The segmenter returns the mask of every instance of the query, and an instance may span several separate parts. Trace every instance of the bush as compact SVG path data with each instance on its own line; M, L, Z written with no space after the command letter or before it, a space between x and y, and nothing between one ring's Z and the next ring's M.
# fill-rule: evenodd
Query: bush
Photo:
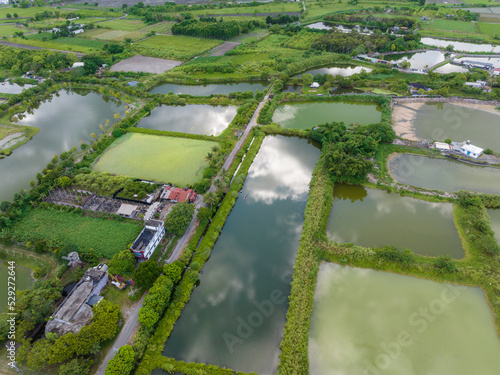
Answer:
M119 348L118 352L109 362L107 366L105 371L105 375L127 375L131 373L134 367L135 362L134 355L134 351L130 345L126 345Z
M176 262L166 264L163 268L163 273L175 284L179 282L181 278L184 267L185 267L183 263L177 260Z
M442 256L442 257L437 258L434 265L437 270L438 273L453 273L457 271L457 269L454 261L449 257Z
M182 236L186 230L190 223L193 217L195 209L194 205L189 203L177 203L171 210L167 216L165 220L165 225L167 233L173 234L177 236Z
M490 155L494 154L493 150L489 148L488 148L484 150L484 154L489 155Z
M48 247L46 242L43 240L39 240L34 243L34 251L38 253L44 253L48 251Z
M122 136L123 135L123 131L119 128L115 128L114 130L113 128L112 135L113 137L118 138Z
M146 262L140 263L137 269L135 270L133 278L139 287L143 287L143 288L147 289L151 288L156 279L158 278L161 272L161 267L155 261L151 260L147 260Z

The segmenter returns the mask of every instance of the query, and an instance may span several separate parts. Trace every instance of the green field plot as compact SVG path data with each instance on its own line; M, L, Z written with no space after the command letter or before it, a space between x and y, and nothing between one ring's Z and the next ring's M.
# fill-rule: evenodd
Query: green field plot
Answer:
M478 22L477 25L480 33L483 34L491 36L491 37L500 36L500 25L497 23L490 23Z
M195 15L199 15L210 14L214 15L235 14L260 13L266 13L289 12L299 12L302 8L302 4L295 2L272 2L270 3L260 4L256 6L248 7L242 7L234 8L236 7L213 9L208 9L198 10L191 12Z
M120 19L118 20L114 20L98 23L98 25L104 28L108 28L113 30L136 31L141 28L145 26L144 22L140 20L130 20Z
M83 52L83 53L102 50L102 47L107 43L103 41L86 39L75 37L66 37L54 39L55 40L50 39L52 33L43 33L28 35L27 39L15 38L9 38L8 41L23 44L36 46L46 48L79 52ZM44 36L47 40L43 40Z
M171 29L175 22L160 22L162 23L151 24L153 25L148 25L144 27L137 31L148 33L146 32L154 31L158 34L170 34L171 36Z
M156 35L133 45L134 49L141 54L148 56L185 61L203 53L223 43L222 41L218 40L206 39L182 36L176 36Z
M254 42L259 38L260 38L264 36L269 32L265 29L257 29L245 34L242 34L231 39L230 40L231 42L248 43Z
M318 39L319 35L305 31L302 32L297 34L292 37L285 44L286 47L304 50L310 49L313 43Z
M82 216L81 213L59 211L55 209L34 209L14 226L13 230L15 237L24 241L46 240L59 247L75 245L81 251L94 251L101 257L110 258L116 253L128 247L142 230L140 223L137 224L115 220Z
M145 37L147 35L144 33L135 31L113 30L107 30L104 32L94 36L94 38L105 40L122 41L123 41L128 38L132 39L133 40L137 40Z
M32 32L32 30L24 28L25 27L17 27L10 25L1 25L0 28L0 37L8 36L12 36L13 34L17 32L21 32L25 33Z
M172 183L178 186L184 186L195 183L202 179L203 169L209 164L205 160L206 155L210 152L212 147L218 145L216 142L170 137L132 133L128 133L116 141L98 160L93 168L98 171L144 179Z
M474 33L475 31L473 22L460 21L456 21L440 19L434 19L431 23L425 26L425 29L432 29L448 31L467 33Z
M7 14L9 13L12 15L16 12L20 18L23 17L31 17L35 15L37 13L42 13L45 11L49 11L54 12L54 8L48 7L38 7L18 8L9 7L5 8L1 8L0 11L0 18L7 18Z

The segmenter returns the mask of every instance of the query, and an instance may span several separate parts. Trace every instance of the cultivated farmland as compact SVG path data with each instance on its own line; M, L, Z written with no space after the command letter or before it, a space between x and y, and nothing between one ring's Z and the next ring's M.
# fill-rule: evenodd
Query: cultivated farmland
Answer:
M55 209L40 209L33 210L18 223L14 228L14 232L16 237L24 241L44 240L49 241L58 246L75 245L81 251L88 251L93 249L100 257L110 258L116 253L126 248L136 237L142 229L141 225L132 223L100 218L84 217L80 213L59 211Z
M184 61L188 60L209 50L222 43L222 40L215 40L181 36L173 36L157 35L140 42L134 45L134 47L140 54L155 57L166 58Z
M197 182L202 179L203 170L209 163L205 161L205 157L217 143L208 141L130 133L117 140L99 159L93 167L98 171L138 178L172 183L178 186L183 186Z

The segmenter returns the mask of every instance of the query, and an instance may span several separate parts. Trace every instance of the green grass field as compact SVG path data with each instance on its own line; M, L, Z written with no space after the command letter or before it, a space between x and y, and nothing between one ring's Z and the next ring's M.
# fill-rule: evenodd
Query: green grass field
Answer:
M93 168L98 171L144 179L172 183L178 186L185 186L201 180L203 170L209 163L205 161L205 157L217 143L207 141L133 133L129 133L119 139L105 151L95 164Z
M134 41L145 37L147 35L144 33L135 31L113 30L105 30L105 31L93 36L95 38L102 40L123 41L127 38L134 40ZM101 31L102 29L98 29Z
M51 241L59 246L70 245L75 245L82 251L93 250L101 257L110 258L116 253L128 247L135 239L142 229L142 225L119 221L99 218L85 217L80 214L76 213L63 212L55 209L40 209L33 210L19 222L15 226L13 230L17 235L17 237L23 240L44 240Z
M145 26L144 22L140 20L132 20L118 19L120 20L115 20L103 22L96 24L104 28L109 28L113 30L136 31L141 28Z
M425 27L425 29L429 28L431 29L449 31L467 33L474 33L475 31L473 22L459 21L448 20L440 19L433 19L429 25Z
M480 22L478 23L477 24L478 28L481 34L483 34L491 36L491 37L500 36L500 25L497 23L488 23Z
M156 35L133 45L134 49L141 54L154 57L165 58L184 61L188 60L209 50L223 43L221 40L204 39L200 38L181 36L174 36Z
M8 36L12 36L14 33L19 32L28 33L26 32L31 32L34 30L27 29L23 27L16 27L12 25L1 25L0 28L0 37Z
M51 33L42 33L40 34L33 34L26 37L28 39L16 38L7 38L8 41L16 43L36 46L46 48L86 53L96 51L100 51L106 43L105 41L87 39L76 37L66 37L54 39L55 40L50 39ZM48 39L45 41L41 40L44 36Z

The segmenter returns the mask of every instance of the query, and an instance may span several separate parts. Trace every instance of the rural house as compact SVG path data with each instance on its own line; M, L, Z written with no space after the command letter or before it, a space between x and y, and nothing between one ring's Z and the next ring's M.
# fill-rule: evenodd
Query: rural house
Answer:
M472 145L468 139L467 141L462 143L460 147L460 152L466 155L475 158L479 158L477 157L481 156L484 151L482 148Z
M163 221L155 220L150 220L145 223L145 226L135 241L130 249L138 259L143 260L148 260L151 256L165 234L165 227Z

